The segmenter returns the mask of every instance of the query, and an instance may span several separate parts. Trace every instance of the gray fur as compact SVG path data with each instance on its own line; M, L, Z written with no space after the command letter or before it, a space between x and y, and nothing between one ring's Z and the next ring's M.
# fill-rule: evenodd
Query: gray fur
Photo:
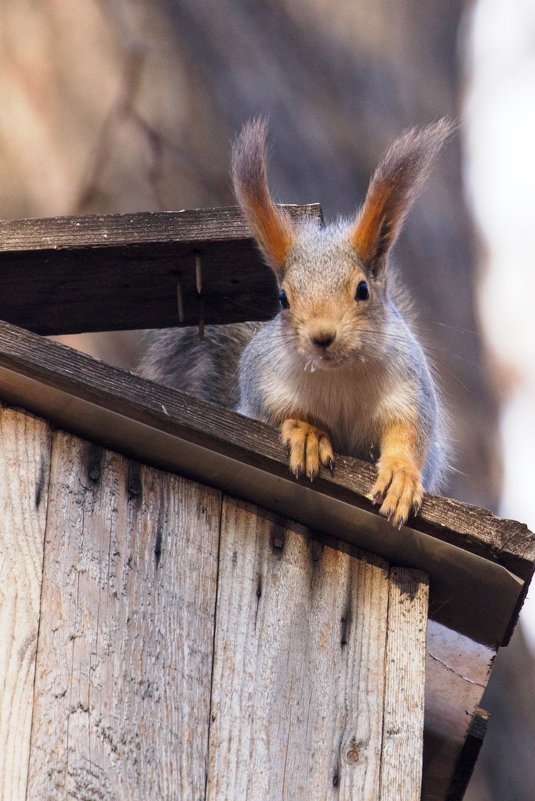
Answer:
M252 195L258 200L263 202L267 200L271 203L267 180L266 155L267 124L264 118L257 118L246 125L233 144L232 153L232 174L234 190L240 206L245 205L245 198L246 194Z
M150 345L137 371L146 378L229 408L236 408L239 401L238 365L240 356L246 344L261 327L261 323L240 323L231 325L213 326L206 326L203 339L199 338L198 328L189 327L149 332Z

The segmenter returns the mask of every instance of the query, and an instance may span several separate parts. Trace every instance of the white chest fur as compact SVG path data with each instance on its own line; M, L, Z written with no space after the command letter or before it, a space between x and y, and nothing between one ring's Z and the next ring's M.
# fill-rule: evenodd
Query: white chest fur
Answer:
M266 404L273 416L279 420L289 417L301 418L326 428L331 435L335 449L343 453L369 458L376 455L378 440L377 414L381 406L381 380L382 370L366 361L348 366L336 367L332 369L318 369L312 373L307 371L301 359L292 360L279 370L269 367L263 377L266 394Z

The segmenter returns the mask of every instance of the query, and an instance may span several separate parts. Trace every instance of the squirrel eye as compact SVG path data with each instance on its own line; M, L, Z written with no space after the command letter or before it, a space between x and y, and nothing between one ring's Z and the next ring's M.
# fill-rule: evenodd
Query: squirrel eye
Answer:
M290 304L289 303L286 293L284 290L280 290L279 295L279 300L282 308L284 309L288 309Z
M360 301L369 300L369 290L366 281L360 281L356 289L355 299Z

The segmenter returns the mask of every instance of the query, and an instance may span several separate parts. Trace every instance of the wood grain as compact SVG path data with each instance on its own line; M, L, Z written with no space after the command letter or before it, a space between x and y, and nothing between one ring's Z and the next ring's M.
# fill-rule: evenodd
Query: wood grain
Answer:
M391 568L388 613L388 632L385 665L385 698L384 729L381 758L381 782L380 801L420 801L422 770L425 672L428 604L428 579L422 572L403 568Z
M219 526L218 492L210 521L192 500L191 483L148 469L63 434L55 434L54 463L49 517L29 798L100 797L123 799L138 786L148 795L156 788L162 799L173 798L173 787L162 777L165 770L185 798L181 777L192 774L194 788L202 788L207 759L212 631L205 612L211 595L213 625L215 555L195 552ZM359 564L359 552L330 539L312 540L303 528L230 499L225 504L225 538L231 551L221 551L222 572L219 586L222 653L227 660L213 680L211 765L216 778L215 789L234 793L220 776L223 768L244 782L249 748L260 748L256 766L262 775L263 748L268 750L269 782L280 789L280 765L269 761L281 742L289 744L285 786L343 796L357 785L371 788L378 780L378 767L374 774L366 732L381 692L373 684L382 672L370 651L372 669L355 668L362 637L374 627L386 637L386 611L370 596L362 600L366 574L386 569L380 560ZM430 631L426 696L427 759L424 784L431 798L443 799L464 739L468 711L478 702L490 672L488 650L433 624ZM3 697L2 799L25 799L33 686L24 677L24 668L6 673L26 690L21 694L8 682ZM35 488L18 477L6 457L11 447L5 432L3 488L11 486L11 507L18 514L36 490L45 527L46 499L42 474ZM19 464L33 464L24 427L33 421L48 433L48 426L24 414L5 411L17 423L11 430ZM236 742L234 734L245 725L235 707L237 674L245 668L254 692L240 709L251 728L250 740ZM177 564L167 573L166 531L183 530L190 519ZM16 547L3 535L19 589L27 560L19 561ZM177 613L181 598L200 595L193 578L200 572L205 600ZM364 714L350 687L364 684L369 697ZM194 666L180 684L180 653ZM476 754L468 753L462 768L469 771ZM347 708L358 713L357 727L353 727ZM377 607L384 623L373 620ZM26 630L17 619L16 635ZM0 619L5 621L5 594ZM25 586L22 599L32 599ZM328 649L339 659L328 660Z
M25 801L26 793L34 689L35 663L39 617L50 456L50 430L47 423L22 412L0 408L0 659L0 801Z
M122 457L62 433L54 434L44 576L28 795L29 801L59 801L70 798L115 801L150 798L196 801L203 796L205 781L220 508L220 493L126 461Z
M175 212L0 221L0 272L2 283L0 318L42 334L61 334L96 331L179 326L176 284L180 284L185 325L196 325L202 312L206 324L268 319L276 308L276 290L271 272L262 262L259 252L237 207ZM293 217L321 220L321 208L316 204L285 207ZM202 300L198 295L195 280L195 253L202 255Z
M223 507L210 738L210 755L207 799L211 801L250 801L342 798L377 799L382 730L388 575L385 563L358 558L315 543L306 531L245 504L226 498Z
M427 495L420 515L399 533L378 516L367 496L374 482L374 466L337 454L335 477L325 472L313 483L292 481L287 466L287 458L276 431L269 426L135 376L5 323L0 325L0 391L5 398L43 415L53 422L140 460L185 474L328 533L341 536L369 551L376 552L391 562L425 570L432 576L431 616L444 624L491 646L506 644L533 573L535 561L535 537L523 524L495 517L490 512L437 496Z

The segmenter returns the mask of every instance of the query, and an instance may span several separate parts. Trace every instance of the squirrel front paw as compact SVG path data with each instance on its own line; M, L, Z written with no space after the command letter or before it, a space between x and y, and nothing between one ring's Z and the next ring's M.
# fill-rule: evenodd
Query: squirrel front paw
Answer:
M382 457L377 464L378 476L372 491L372 499L374 504L382 503L378 512L388 519L395 527L400 528L404 525L410 513L418 514L423 501L423 488L421 482L420 471L412 464L405 460Z
M291 472L298 478L305 473L311 481L319 474L320 464L329 468L332 474L334 466L334 455L329 435L323 430L313 425L298 419L286 419L281 427L281 436L283 444L289 448L289 464Z

